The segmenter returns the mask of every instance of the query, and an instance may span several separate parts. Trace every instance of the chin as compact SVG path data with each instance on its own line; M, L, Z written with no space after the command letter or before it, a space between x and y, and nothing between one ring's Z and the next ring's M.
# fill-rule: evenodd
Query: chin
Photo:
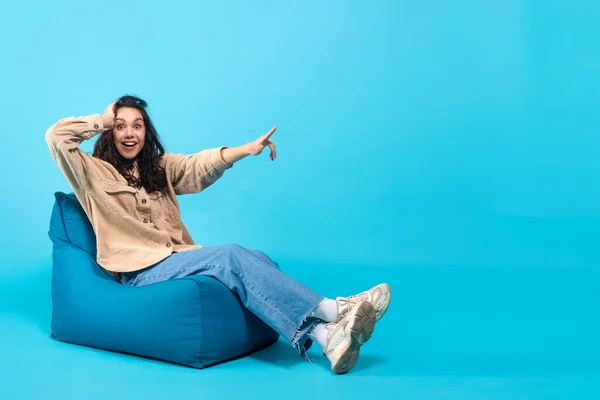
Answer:
M119 153L124 159L131 160L135 160L139 155L141 151L141 150L134 153L125 151L119 148L117 149Z
M134 155L128 155L121 153L119 154L125 159L130 160L134 160L138 157L139 153Z

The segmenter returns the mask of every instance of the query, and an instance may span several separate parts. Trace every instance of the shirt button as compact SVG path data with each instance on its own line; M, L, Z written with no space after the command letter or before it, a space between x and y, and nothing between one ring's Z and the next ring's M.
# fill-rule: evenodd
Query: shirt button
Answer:
M142 204L146 204L147 200L146 202L146 199L142 199L141 203L142 201Z
M144 219L143 221L144 223L148 223L148 219Z
M98 123L97 125L96 123L94 126L94 129L98 129L99 127Z
M166 247L170 248L171 247L171 243L167 243L166 246Z

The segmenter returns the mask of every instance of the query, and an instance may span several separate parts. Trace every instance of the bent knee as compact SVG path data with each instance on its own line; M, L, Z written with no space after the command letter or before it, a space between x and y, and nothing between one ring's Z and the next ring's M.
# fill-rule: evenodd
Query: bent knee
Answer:
M228 245L224 245L220 246L221 250L228 253L238 253L247 252L247 249L239 245L235 244L226 244Z
M279 265L268 256L267 254L260 250L254 249L248 249L254 256L258 258L267 263L273 267L279 269Z

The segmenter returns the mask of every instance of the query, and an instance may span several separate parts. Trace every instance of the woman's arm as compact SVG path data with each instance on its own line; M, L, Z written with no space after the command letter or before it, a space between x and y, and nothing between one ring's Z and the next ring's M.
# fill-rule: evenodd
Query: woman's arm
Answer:
M86 187L86 181L84 178L84 161L83 159L86 155L78 149L79 145L85 140L90 139L104 130L111 128L114 122L114 103L107 108L102 116L98 114L85 117L71 117L62 119L50 127L46 133L46 139L51 155L73 189L77 192Z
M275 145L270 138L277 128L273 127L270 131L253 142L248 143L244 145L231 148L223 147L208 150L204 150L198 153L190 155L166 153L165 158L167 177L172 183L176 194L187 194L200 192L208 187L218 180L223 174L226 169L230 168L233 164L249 155L258 155L268 146L271 150L271 159L274 160L276 156L276 149Z
M270 131L256 140L247 144L231 148L223 148L221 151L221 156L224 161L229 164L233 164L249 155L259 155L263 151L265 147L269 147L271 151L270 157L273 161L276 157L276 146L270 138L277 128L273 127Z

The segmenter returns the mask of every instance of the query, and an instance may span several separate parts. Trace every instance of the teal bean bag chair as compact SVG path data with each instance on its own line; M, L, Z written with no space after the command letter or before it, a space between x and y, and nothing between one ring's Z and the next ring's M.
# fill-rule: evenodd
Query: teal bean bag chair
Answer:
M90 223L74 195L57 192L50 222L49 235L53 243L52 295L53 308L52 312L51 337L59 341L157 359L198 368L202 368L251 353L275 343L280 336L262 321L243 306L237 296L215 279L204 276L192 276L139 287L123 286L95 262L96 239Z

